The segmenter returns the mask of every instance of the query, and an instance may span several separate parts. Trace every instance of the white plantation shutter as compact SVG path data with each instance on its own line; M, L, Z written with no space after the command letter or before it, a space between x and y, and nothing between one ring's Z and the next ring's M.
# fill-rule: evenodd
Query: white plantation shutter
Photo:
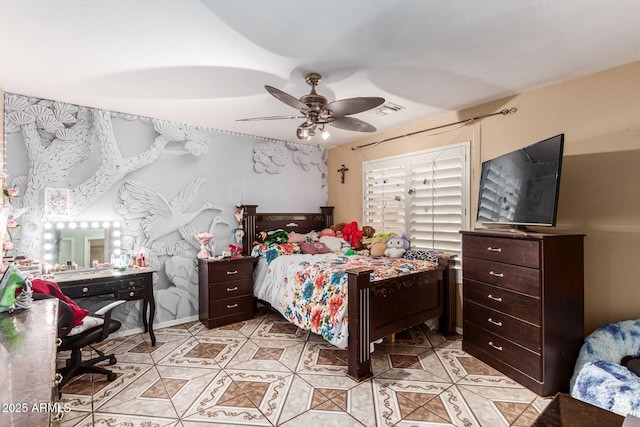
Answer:
M436 149L423 151L363 163L364 201L364 210L363 215L364 225L371 225L379 232L404 232L410 237L412 249L433 249L459 255L455 263L459 265L461 258L461 241L460 230L469 228L469 164L468 160L469 142Z

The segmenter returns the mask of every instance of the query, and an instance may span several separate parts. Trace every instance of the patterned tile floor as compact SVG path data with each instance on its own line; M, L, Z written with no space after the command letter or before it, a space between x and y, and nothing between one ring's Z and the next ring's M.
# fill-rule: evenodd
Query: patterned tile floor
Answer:
M529 426L551 400L542 398L462 351L460 336L447 339L421 325L397 335L394 343L377 344L372 357L374 375L372 379L358 383L346 376L346 353L283 320L279 314L264 310L252 320L209 330L198 322L181 325L156 331L157 343L153 348L146 333L110 340L101 344L100 350L115 352L118 363L111 368L119 375L115 381L107 382L104 375L84 375L64 387L61 401L72 409L63 416L60 426L303 426L307 425L341 426Z

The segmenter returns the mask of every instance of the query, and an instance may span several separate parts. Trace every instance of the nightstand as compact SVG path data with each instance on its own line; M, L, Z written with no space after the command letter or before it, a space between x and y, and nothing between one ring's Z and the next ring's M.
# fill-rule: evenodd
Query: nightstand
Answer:
M199 318L202 323L209 328L213 328L253 318L253 258L246 256L240 256L215 260L199 260Z

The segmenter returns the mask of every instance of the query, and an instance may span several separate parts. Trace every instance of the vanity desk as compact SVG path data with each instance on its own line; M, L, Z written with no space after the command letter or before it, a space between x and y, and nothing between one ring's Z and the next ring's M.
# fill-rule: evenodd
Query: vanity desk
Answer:
M144 330L149 333L152 345L155 346L156 340L153 331L153 321L155 314L155 306L152 275L154 270L148 267L134 267L121 271L114 269L99 269L81 270L72 272L56 273L52 280L58 284L63 293L72 299L102 295L113 295L116 300L143 300L142 311Z

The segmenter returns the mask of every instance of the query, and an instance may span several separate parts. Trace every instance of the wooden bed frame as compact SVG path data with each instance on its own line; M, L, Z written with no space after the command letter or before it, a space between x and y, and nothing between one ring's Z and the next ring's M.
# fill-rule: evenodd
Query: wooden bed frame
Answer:
M452 334L455 328L455 284L450 282L455 278L450 271L450 263L448 258L439 258L439 268L383 280L370 282L370 270L363 268L348 270L348 375L358 381L372 377L370 351L370 342L383 338L439 316L440 333L446 336ZM245 205L243 226L245 231L243 242L243 253L249 256L255 235L262 231L281 229L303 233L314 230L319 231L332 225L333 221L333 207L320 207L321 213L257 213L257 205Z

